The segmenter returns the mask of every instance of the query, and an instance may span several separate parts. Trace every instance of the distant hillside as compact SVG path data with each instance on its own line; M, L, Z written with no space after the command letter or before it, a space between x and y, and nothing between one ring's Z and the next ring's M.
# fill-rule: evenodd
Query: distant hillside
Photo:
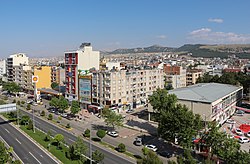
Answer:
M245 44L239 45L241 44L235 45L211 45L193 44L187 44L175 49L175 52L179 52L192 53L192 56L195 57L202 57L211 58L216 57L225 58L229 56L227 55L231 55L234 54L240 58L249 58L250 60L250 46L249 44Z
M162 52L169 52L174 51L175 48L169 47L165 47L157 45L153 45L153 46L142 48L138 47L140 48L123 49L118 49L111 52L109 53L112 54L120 54L135 53L147 53Z

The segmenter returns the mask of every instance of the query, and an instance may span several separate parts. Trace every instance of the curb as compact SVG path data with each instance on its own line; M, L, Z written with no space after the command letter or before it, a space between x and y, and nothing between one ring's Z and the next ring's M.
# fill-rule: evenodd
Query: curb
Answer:
M53 159L56 163L61 164L62 162L57 159L52 153L48 151L36 141L27 134L21 130L22 129L16 127L16 125L13 125L12 121L10 124L12 126L21 133L32 142L37 146L45 153ZM0 117L6 121L8 121L6 118L1 115L0 116Z

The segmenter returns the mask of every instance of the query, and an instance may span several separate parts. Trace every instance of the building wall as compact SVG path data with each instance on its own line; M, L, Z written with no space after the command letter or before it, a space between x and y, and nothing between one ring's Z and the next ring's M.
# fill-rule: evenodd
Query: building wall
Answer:
M196 84L197 79L202 76L202 71L200 70L189 70L188 72L187 70L186 79L186 84L187 86L190 85Z
M179 66L164 64L163 66L163 70L165 74L166 85L169 85L173 87L174 89L184 87L186 86L186 69L182 68L184 67Z
M0 63L0 76L2 76L6 74L6 60L1 60Z
M38 76L38 78L39 78L37 83L36 84L37 89L42 88L51 88L51 67L49 66L35 66L34 69L34 76Z
M23 90L24 91L28 93L32 93L34 91L34 87L32 83L32 79L33 71L31 67L32 66L20 65L18 66L14 66L13 69L14 74L14 78L13 78L15 83L17 83Z
M82 61L77 63L79 64L78 65L79 69L84 70L89 70L89 69L94 67L95 68L98 70L99 70L100 62L100 52L98 51L92 51L92 47L90 46L85 46L83 49L77 50L78 56L79 56L78 61Z

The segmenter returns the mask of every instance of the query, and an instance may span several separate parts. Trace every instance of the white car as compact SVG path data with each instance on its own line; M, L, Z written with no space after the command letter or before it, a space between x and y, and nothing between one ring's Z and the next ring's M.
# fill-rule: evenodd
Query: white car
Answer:
M250 131L246 134L248 138L249 136L250 138Z
M249 139L245 137L240 137L239 140L239 142L243 144L244 143L248 143L249 141Z
M232 139L234 139L234 136L232 134L228 134L227 137L227 138Z
M118 137L118 133L115 131L109 131L108 134L109 135L113 137Z
M145 147L149 149L150 150L154 151L155 153L157 151L157 147L154 145L146 145Z
M238 128L236 128L235 131L236 134L242 136L243 134L243 132Z
M231 124L235 124L236 122L236 121L232 119L228 119L226 122L226 123Z

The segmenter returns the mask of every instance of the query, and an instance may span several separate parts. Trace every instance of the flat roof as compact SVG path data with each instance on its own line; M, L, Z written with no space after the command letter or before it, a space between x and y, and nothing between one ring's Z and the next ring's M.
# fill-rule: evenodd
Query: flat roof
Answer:
M46 88L39 88L38 90L43 93L54 95L57 95L58 96L63 94L59 92L52 89Z
M213 83L200 83L198 84L193 85L183 88L179 88L172 90L169 91L169 94L175 94L179 100L184 100L202 102L211 103L229 94L242 88L244 87L240 86L236 86L227 84Z

